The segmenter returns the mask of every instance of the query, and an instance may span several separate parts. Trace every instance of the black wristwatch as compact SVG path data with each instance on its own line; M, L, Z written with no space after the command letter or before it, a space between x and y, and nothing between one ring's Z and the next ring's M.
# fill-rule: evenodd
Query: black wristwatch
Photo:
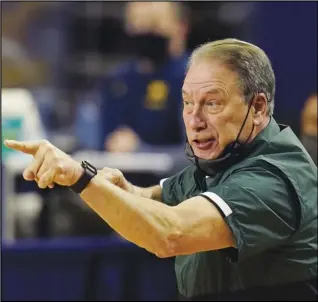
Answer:
M82 161L81 166L83 167L84 171L83 175L82 175L76 183L69 187L71 190L78 194L79 194L84 190L91 180L97 173L97 169L89 163L86 161Z

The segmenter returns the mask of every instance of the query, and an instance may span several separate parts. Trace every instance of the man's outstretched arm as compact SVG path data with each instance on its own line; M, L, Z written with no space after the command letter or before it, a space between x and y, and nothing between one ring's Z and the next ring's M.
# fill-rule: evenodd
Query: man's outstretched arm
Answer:
M178 255L187 254L203 251L223 248L234 245L233 239L231 233L219 212L211 203L202 196L198 196L187 200L177 206L172 207L148 198L143 197L129 193L109 182L100 176L95 176L87 187L82 193L81 198L97 213L116 231L128 240L149 251L155 254L159 257L170 257Z
M128 240L160 257L170 257L183 254L188 254L208 250L213 250L233 246L234 242L231 232L216 207L203 197L198 196L185 201L179 205L172 207L148 198L128 192L104 178L101 174L97 174L81 194L81 198L106 222L117 232ZM45 188L55 183L64 186L70 186L78 180L83 172L81 166L69 156L46 141L34 142L27 142L5 141L6 146L28 154L33 155L33 160L24 172L23 175L26 180L36 180L40 188Z

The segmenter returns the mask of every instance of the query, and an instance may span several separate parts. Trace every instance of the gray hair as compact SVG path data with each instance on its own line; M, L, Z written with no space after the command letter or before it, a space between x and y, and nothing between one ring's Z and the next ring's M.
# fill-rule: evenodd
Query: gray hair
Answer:
M247 104L253 95L263 92L267 99L268 108L267 113L270 117L273 113L274 109L275 83L275 76L269 59L263 50L253 44L235 39L225 39L212 42L208 42L196 48L192 53L188 62L187 71L193 63L199 59L214 59L231 68L231 70L238 74L239 86L244 97Z

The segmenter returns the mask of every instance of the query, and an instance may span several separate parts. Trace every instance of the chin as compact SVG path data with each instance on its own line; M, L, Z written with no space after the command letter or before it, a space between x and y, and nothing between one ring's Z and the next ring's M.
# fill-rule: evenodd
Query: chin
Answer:
M218 150L211 151L207 150L202 150L194 149L194 153L198 158L206 160L212 160L216 159L220 156L221 152L218 152Z

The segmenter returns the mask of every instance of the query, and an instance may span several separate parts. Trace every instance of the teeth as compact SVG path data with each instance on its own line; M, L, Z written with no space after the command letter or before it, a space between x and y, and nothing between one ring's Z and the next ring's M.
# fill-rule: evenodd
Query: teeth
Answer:
M194 142L202 144L207 142L214 141L214 139L206 139L204 140L194 140Z

